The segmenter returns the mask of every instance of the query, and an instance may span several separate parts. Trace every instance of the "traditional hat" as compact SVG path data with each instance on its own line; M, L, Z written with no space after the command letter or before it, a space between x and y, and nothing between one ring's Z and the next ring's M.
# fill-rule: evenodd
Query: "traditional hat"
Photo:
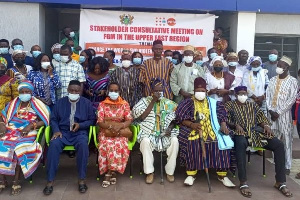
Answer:
M7 60L5 58L1 57L0 58L0 63L4 65L6 68L7 66Z
M286 56L281 56L283 57L279 60L284 62L287 63L290 67L292 63L292 59Z
M215 56L212 61L211 60L210 66L213 66L216 61L221 61L223 65L223 67L227 67L227 63L222 56Z
M24 80L19 84L18 88L18 92L19 91L24 88L27 88L31 90L32 92L34 90L34 86L31 81L25 80Z
M206 89L207 84L205 80L201 77L199 77L195 79L194 82L194 90L198 88L205 88Z
M234 52L231 52L227 54L227 58L231 57L235 57L238 58L238 54Z
M187 50L195 52L193 51L195 51L195 47L191 45L187 45L184 47L184 51L188 51Z
M54 49L58 48L59 50L62 46L62 44L57 43L55 44L51 47L51 51L53 54Z
M262 65L262 61L260 57L258 56L252 56L249 60L248 64L251 65L251 63L253 63L255 61L259 61L260 63L260 65Z
M245 86L239 86L234 88L235 93L238 93L240 91L247 91L247 87Z
M26 55L26 51L20 50L14 50L12 54L12 58L13 57L18 54L22 54Z

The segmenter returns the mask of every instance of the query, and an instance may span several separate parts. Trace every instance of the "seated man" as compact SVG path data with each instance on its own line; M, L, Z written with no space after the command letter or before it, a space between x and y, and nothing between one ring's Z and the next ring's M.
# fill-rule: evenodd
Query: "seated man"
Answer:
M285 183L286 182L285 167L285 155L284 146L282 142L274 136L269 126L269 123L263 112L256 103L247 101L248 98L247 87L243 86L235 87L235 94L237 100L227 102L225 106L228 113L228 124L230 128L234 130L234 143L236 155L238 174L240 182L240 190L242 195L250 198L252 194L247 183L246 166L246 149L249 145L253 147L262 147L268 150L273 151L275 164L275 169L276 173L275 178L276 180L275 187L280 191L287 197L291 197L292 194L287 187Z
M222 102L217 101L207 96L207 91L206 89L207 85L204 79L199 77L194 80L194 95L190 98L183 100L178 106L176 113L177 120L180 124L180 132L178 137L180 148L180 164L186 167L187 178L185 179L184 184L191 187L193 184L198 170L207 170L207 168L213 168L217 170L218 180L222 182L227 187L234 187L235 185L231 182L227 176L227 171L230 166L230 150L233 146L233 142L229 135L229 131L226 125L227 115L226 111ZM205 146L206 151L202 152Z
M50 113L49 108L38 99L32 96L32 94L34 87L32 83L28 81L23 81L18 85L19 96L12 100L1 113L0 122L0 194L7 186L7 182L4 175L15 175L12 185L11 195L16 195L20 194L22 188L20 184L20 172L22 172L25 178L30 177L37 168L42 156L42 147L36 140L38 128L49 124L49 117Z
M174 129L175 123L172 121L175 120L175 112L177 104L170 100L164 97L163 91L165 86L160 79L152 79L151 84L152 91L153 95L148 97L142 98L133 108L132 113L135 119L142 121L139 124L140 128L140 132L138 134L138 141L140 144L140 150L143 156L144 172L147 176L146 179L146 183L151 184L154 180L154 169L153 162L154 164L154 159L152 151L155 150L160 152L162 151L166 151L168 157L168 161L165 167L168 182L174 182L174 173L176 165L176 160L178 153L179 146L177 137L178 133L178 129Z
M89 154L88 141L88 130L90 126L95 124L96 116L90 101L83 97L79 96L81 89L81 83L75 79L69 82L68 91L68 96L60 99L54 107L51 116L51 127L54 134L50 142L47 158L47 170L48 182L43 192L46 195L50 195L53 190L53 182L58 168L60 155L66 145L72 145L76 148L77 162L77 166L79 177L79 192L85 193L87 189L85 182L86 173Z

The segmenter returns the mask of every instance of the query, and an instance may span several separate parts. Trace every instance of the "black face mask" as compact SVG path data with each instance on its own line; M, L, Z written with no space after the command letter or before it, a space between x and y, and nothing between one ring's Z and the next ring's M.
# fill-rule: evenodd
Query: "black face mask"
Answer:
M214 67L214 71L217 72L221 72L223 69L223 67Z
M0 70L0 76L1 76L5 75L6 71L7 70Z
M16 61L15 59L16 66L21 67L25 64L25 59L17 59Z

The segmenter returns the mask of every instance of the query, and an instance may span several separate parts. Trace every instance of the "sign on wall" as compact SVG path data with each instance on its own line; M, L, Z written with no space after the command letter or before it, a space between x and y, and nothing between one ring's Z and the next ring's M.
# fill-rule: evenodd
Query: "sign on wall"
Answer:
M95 49L98 55L103 55L106 50L114 50L116 54L120 56L122 53L123 49L128 49L132 52L138 51L142 53L144 57L148 57L152 56L152 42L157 39L163 40L164 50L169 49L173 51L177 50L182 52L184 46L189 44L194 46L205 55L208 48L211 48L213 44L213 33L215 22L215 16L210 14L187 14L165 13L125 12L127 11L112 11L96 10L82 9L80 16L80 45L85 48L91 48Z

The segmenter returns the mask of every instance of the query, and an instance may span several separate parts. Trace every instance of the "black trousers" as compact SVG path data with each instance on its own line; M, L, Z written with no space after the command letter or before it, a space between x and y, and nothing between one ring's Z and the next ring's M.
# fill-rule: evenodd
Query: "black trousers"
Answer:
M277 182L283 183L286 182L285 167L285 152L283 143L277 138L272 138L274 139L267 139L268 144L262 148L273 151L274 155L275 169L276 176L275 174L276 183ZM246 149L248 146L248 141L246 137L245 136L235 135L234 138L235 149L236 155L237 166L238 170L238 174L240 182L246 182L247 180L246 167Z
M297 130L299 138L300 138L300 123L297 122Z

